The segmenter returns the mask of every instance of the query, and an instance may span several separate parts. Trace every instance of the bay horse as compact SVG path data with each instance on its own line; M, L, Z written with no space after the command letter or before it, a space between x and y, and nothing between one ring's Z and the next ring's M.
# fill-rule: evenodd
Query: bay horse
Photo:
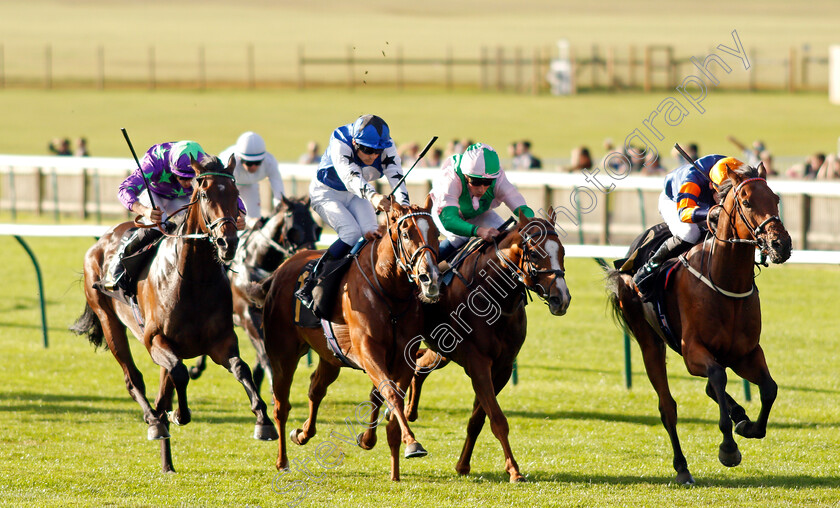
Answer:
M406 359L415 369L407 411L408 420L416 420L422 384L431 371L445 365L451 360L462 366L471 381L475 395L472 414L468 422L466 439L455 469L459 475L468 475L474 446L488 415L492 432L501 444L505 459L505 469L513 483L524 481L508 440L509 428L507 420L496 398L510 378L515 360L526 338L527 324L525 301L527 291L533 291L547 304L552 315L561 316L567 312L571 298L565 279L565 250L555 229L556 214L550 207L547 219L529 219L521 215L515 228L499 239L498 243L488 244L466 256L458 269L460 273L442 292L438 303L424 306L425 324L423 338L430 349L417 352L417 364L406 351ZM375 440L374 426L362 436L362 441Z
M243 328L246 332L256 352L256 359L253 369L253 380L259 392L265 373L271 376L270 364L266 355L262 332L262 309L254 305L248 298L246 293L250 284L266 278L284 261L300 249L315 249L315 244L320 239L321 228L315 221L311 213L309 196L302 199L288 198L284 196L267 219L257 222L241 236L233 261L228 268L228 272L233 300L233 316L234 324ZM191 380L199 378L206 367L206 356L201 356L189 372Z
M244 387L257 420L253 437L266 440L277 439L277 434L267 414L266 405L259 396L247 364L240 359L237 338L233 330L231 292L222 262L233 258L238 242L235 219L238 215L238 192L233 180L233 158L226 168L217 157L206 157L200 163L193 161L192 166L196 174L193 192L182 224L175 233L163 239L151 263L138 277L137 290L138 314L136 318L130 307L105 295L93 287L93 283L101 279L107 260L112 258L124 233L134 225L130 222L119 224L102 236L86 253L84 263L85 310L70 330L80 335L85 334L97 348L105 342L124 372L125 382L129 393L140 405L148 427L147 438L161 441L161 459L163 472L174 472L169 437L170 421L183 426L192 420L187 401L188 370L181 360L206 354L215 362L229 370ZM154 408L147 402L144 380L132 357L126 333L126 327L143 343L154 362L160 366L160 385ZM172 411L173 390L177 392L178 410Z
M770 374L760 345L761 317L759 293L754 284L755 248L776 264L785 262L791 254L791 239L778 215L779 197L768 187L764 165L729 171L717 194L718 207L722 207L716 227L710 222L711 235L683 256L664 292L664 308L688 372L695 376L707 378L705 393L720 406L719 427L724 439L719 447L719 460L724 466L735 467L741 462L741 454L732 434L733 426L736 433L747 438L764 438L771 408L777 394L777 385ZM669 388L666 367L666 344L645 319L643 305L632 282L632 275L610 269L607 274L611 302L617 321L629 327L641 349L647 375L658 396L661 420L669 436L674 453L673 464L679 484L692 485L695 481L689 470L677 436L677 408ZM726 392L727 368L760 388L761 407L757 420L751 422L744 409Z
M399 408L398 417L389 421L386 430L391 453L390 480L399 481L399 454L401 443L406 444L405 458L425 456L427 452L415 438L403 413L403 397L414 371L403 359L403 350L417 351L417 343L412 348L410 341L422 331L421 301L434 302L439 296L437 260L438 232L430 214L431 202L427 199L425 206L404 207L394 201L387 215L385 226L380 226L381 238L367 243L355 256L349 269L343 274L330 321L339 347L348 360L365 371L374 385L370 400L384 399L390 407ZM260 285L254 285L250 294L257 303L264 299L263 322L266 349L273 371L274 416L279 432L277 469L289 468L285 438L285 430L290 408L289 393L298 361L311 347L319 356L319 362L311 377L309 392L309 416L302 428L291 431L290 438L294 444L305 445L316 433L316 421L318 409L329 385L335 381L343 364L329 348L322 328L307 328L296 325L293 311L295 284L306 264L321 255L322 251L303 251L294 255Z

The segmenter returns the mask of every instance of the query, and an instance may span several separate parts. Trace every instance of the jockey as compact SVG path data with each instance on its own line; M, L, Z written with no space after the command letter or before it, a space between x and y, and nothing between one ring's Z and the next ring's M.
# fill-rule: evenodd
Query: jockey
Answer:
M311 206L329 226L337 232L338 238L328 249L315 266L313 274L295 294L307 308L312 306L311 293L317 282L316 275L330 272L320 267L330 260L341 260L362 237L371 240L379 236L376 210L387 211L391 208L389 197L378 193L369 182L386 175L392 188L402 179L401 161L391 137L388 125L378 116L368 114L360 117L353 123L342 126L333 131L327 148L320 161L316 177L310 185ZM404 183L395 189L395 199L405 206L409 206L409 198Z
M272 191L275 205L284 197L284 187L279 170L277 161L271 153L267 152L265 143L261 135L248 131L239 136L235 145L226 148L219 156L222 162L226 165L231 155L235 156L235 166L233 174L246 210L246 222L251 226L262 216L260 199L259 182L264 179L268 178Z
M503 203L518 216L521 211L528 218L534 218L534 211L527 206L523 196L506 177L504 170L500 166L498 154L492 147L481 143L477 143L468 147L464 153L454 155L445 160L441 167L442 173L435 181L430 194L433 202L433 218L438 228L446 238L441 242L438 259L445 260L458 248L465 244L469 237L477 236L489 242L500 233L496 228L504 223L503 219L492 210Z
M168 142L152 146L143 157L138 168L121 183L118 193L119 200L127 209L142 216L142 223L160 225L169 219L182 220L186 215L181 211L176 217L172 216L191 201L192 183L195 174L190 161L201 161L207 154L197 142L186 141ZM115 290L118 286L126 289L124 282L125 267L121 260L161 237L163 233L157 228L139 228L125 238L110 265L107 276L101 285L107 290ZM144 174L149 184L148 191L154 193L155 207L152 209L144 178ZM244 219L241 214L237 219L237 229L244 229ZM240 201L240 210L244 214L244 207Z
M684 164L665 176L665 188L659 199L659 211L673 236L663 243L644 266L634 276L634 282L643 301L650 301L654 277L650 276L664 261L687 251L701 240L710 209L715 203L715 191L726 178L727 168L735 170L744 164L737 159L720 155L708 155L695 161L699 169L692 164ZM715 222L720 209L716 208L710 221Z

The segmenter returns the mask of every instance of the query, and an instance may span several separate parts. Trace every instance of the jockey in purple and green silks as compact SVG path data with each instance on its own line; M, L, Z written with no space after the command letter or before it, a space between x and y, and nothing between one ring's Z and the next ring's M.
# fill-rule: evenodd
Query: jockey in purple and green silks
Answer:
M440 231L447 238L440 244L439 259L444 260L467 241L469 237L478 236L488 242L499 234L497 228L505 222L493 210L503 203L517 215L521 212L528 218L534 217L534 212L526 205L524 197L509 181L500 165L498 154L491 146L480 143L476 143L468 147L463 154L457 154L447 159L441 167L442 173L435 181L430 195L433 201L433 217Z

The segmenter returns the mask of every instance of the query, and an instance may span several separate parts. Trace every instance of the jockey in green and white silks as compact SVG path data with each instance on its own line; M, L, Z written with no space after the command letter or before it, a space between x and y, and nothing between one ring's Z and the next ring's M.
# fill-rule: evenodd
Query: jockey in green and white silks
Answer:
M534 212L526 205L524 197L507 178L500 164L498 155L492 147L481 143L477 143L468 147L464 153L454 155L446 160L441 167L442 173L435 181L430 194L433 201L433 220L446 239L440 244L439 259L444 260L458 248L465 244L469 237L477 236L489 241L500 233L497 229L505 221L493 210L503 203L518 216L520 211L528 218L534 217Z

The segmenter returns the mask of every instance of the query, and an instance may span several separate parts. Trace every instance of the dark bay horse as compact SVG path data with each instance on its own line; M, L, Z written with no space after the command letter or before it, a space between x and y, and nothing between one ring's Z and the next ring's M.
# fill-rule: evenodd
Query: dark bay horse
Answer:
M86 253L84 265L85 310L70 330L87 336L95 346L101 346L104 340L123 370L127 388L131 396L141 405L150 440L160 439L163 472L174 472L169 437L169 424L186 425L191 419L187 401L188 370L181 360L205 354L229 370L244 387L257 420L254 437L258 439L276 439L277 435L255 386L248 365L239 358L238 341L233 329L230 286L222 262L233 258L238 242L236 227L238 192L232 177L233 161L226 167L215 157L207 157L201 163L193 162L192 166L196 173L193 193L182 227L162 241L152 262L139 276L137 290L140 324L129 306L105 296L92 286L104 272L106 263L116 251L124 232L134 225L130 222L118 225L100 238ZM133 361L126 333L126 326L143 343L154 362L160 366L160 386L154 409L147 401L143 377ZM173 390L177 391L178 409L172 412Z
M741 462L741 454L732 434L733 426L736 433L747 438L764 438L771 407L777 395L777 386L770 374L760 345L761 317L759 294L754 285L754 264L756 247L774 263L784 263L791 254L791 239L778 216L779 197L767 186L765 169L761 164L758 169L747 167L739 172L731 171L718 192L718 201L722 207L716 227L710 223L713 234L704 242L694 247L685 257L688 266L678 265L665 292L664 303L674 337L678 340L684 362L690 374L707 378L706 392L720 407L719 427L723 435L719 450L719 460L724 466L733 467ZM645 319L643 305L633 285L631 275L611 270L607 276L610 287L610 298L617 320L627 325L635 337L642 351L646 372L658 396L661 420L669 435L674 453L673 463L679 483L689 485L695 483L681 449L676 430L677 408L669 389L666 368L666 345ZM727 368L760 388L761 409L757 421L751 422L744 409L726 393Z
M436 301L439 295L437 266L438 232L429 213L431 203L427 200L426 206L403 207L395 202L387 216L383 238L368 243L360 250L342 279L330 320L339 346L348 359L364 369L375 386L370 395L372 401L382 397L390 407L399 408L398 418L391 418L386 430L391 453L391 480L399 481L399 452L401 443L406 443L406 458L426 455L426 451L415 438L403 413L403 397L414 371L404 360L403 351L407 349L416 354L417 344L410 345L411 340L422 331L423 316L420 301ZM335 381L343 364L330 350L323 329L296 327L293 313L295 284L305 264L321 255L320 251L304 251L293 256L261 285L255 285L251 294L257 303L264 298L264 328L266 349L273 371L274 416L281 434L276 465L279 470L289 467L285 439L286 424L290 409L289 393L299 358L311 347L319 356L319 362L311 377L309 392L309 416L302 428L293 430L290 437L295 444L304 445L315 435L318 409L329 385Z
M469 475L471 458L476 441L488 415L493 433L500 442L505 458L505 470L509 473L511 482L524 481L508 440L509 426L496 397L511 377L514 361L526 338L527 320L525 309L526 290L532 291L545 301L553 315L562 317L567 311L571 298L565 279L564 248L554 227L555 214L549 209L550 220L519 218L519 223L495 245L491 244L470 254L459 267L461 277L456 277L441 293L440 301L433 305L424 305L425 325L423 338L431 349L419 352L407 413L410 422L416 419L422 383L431 371L444 365L451 359L462 366L470 378L475 394L472 414L467 425L467 437L455 470L462 475ZM365 432L363 440L373 440L374 428ZM406 356L413 367L412 357Z
M228 269L233 300L233 316L234 324L245 329L256 352L256 359L253 371L253 378L258 391L266 372L271 375L270 365L265 350L262 333L262 310L251 302L245 294L250 284L266 278L284 261L300 249L315 249L315 244L320 239L321 227L314 221L310 207L310 197L300 199L283 197L270 216L263 222L257 222L242 235L233 261ZM206 367L206 356L202 356L190 370L190 379L197 379Z

